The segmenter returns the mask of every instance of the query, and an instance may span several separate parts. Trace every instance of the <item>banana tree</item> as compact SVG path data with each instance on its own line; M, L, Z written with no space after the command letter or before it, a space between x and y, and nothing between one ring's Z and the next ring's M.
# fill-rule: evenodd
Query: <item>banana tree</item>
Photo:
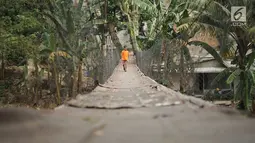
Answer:
M252 66L254 61L255 55L253 48L254 47L253 40L254 40L249 31L253 26L255 21L254 16L254 5L255 5L254 1L240 0L222 1L224 0L214 0L210 5L210 7L203 12L198 20L201 23L215 28L231 36L234 40L236 44L235 56L231 63L236 65L236 70L232 71L233 72L229 77L227 83L237 82L237 88L238 92L235 95L235 99L240 101L240 104L243 104L245 109L250 110L252 105L251 104L254 99L252 92L252 88L254 85L253 70ZM247 21L246 25L240 26L233 26L231 20L230 21L231 6L235 6L237 5L242 6L246 6L247 14ZM230 48L227 46L226 46L220 48L225 49ZM229 71L228 69L224 72Z
M251 46L253 46L251 37L249 30L252 31L251 27L254 23L254 14L252 11L254 3L250 1L240 1L234 0L230 2L223 1L217 0L207 0L207 8L202 10L198 16L198 18L195 17L192 23L193 27L195 25L205 26L205 28L211 28L214 30L216 29L217 32L223 33L226 39L225 43L221 45L219 54L217 51L205 43L200 41L196 41L188 42L188 45L192 45L202 46L206 50L212 55L221 63L226 65L226 63L222 60L221 55L228 52L233 49L233 44L227 45L230 41L234 40L237 46L235 48L235 56L231 64L236 64L237 68L229 68L227 69L217 77L216 77L215 81L219 81L223 77L230 73L229 72L233 73L228 77L227 83L230 84L234 82L237 83L237 91L235 95L235 100L239 100L244 106L247 110L251 110L253 98L254 98L252 93L254 84L253 72L252 65L254 61L254 51ZM230 19L230 11L231 7L236 5L242 5L247 7L247 18L248 20L247 25L238 27L232 27ZM192 28L191 25L182 25L178 28L185 26L187 28ZM229 34L231 36L231 40L228 37Z
M84 1L80 0L79 0L77 5L73 5L73 2L68 0L58 0L56 1L48 0L48 4L51 9L49 10L51 11L44 11L44 15L48 17L51 22L54 23L56 31L58 35L62 41L63 51L69 54L72 58L72 64L73 64L71 72L72 72L72 85L71 89L72 97L76 97L78 81L81 81L80 77L78 71L81 72L81 68L82 64L82 51L84 48L84 44L83 46L82 41L84 37L82 37L83 33L82 34L83 30L87 25L87 21L89 20L90 16L88 12L88 7L84 7Z
M1 72L0 79L3 80L5 79L5 60L6 46L4 40L5 40L10 36L6 35L1 35L0 38L1 43L3 43L1 46L1 51L0 49L1 53L1 71L0 74ZM0 32L2 33L3 31ZM1 30L3 29L0 29Z
M119 7L124 14L127 18L127 22L126 25L127 25L130 36L131 43L133 48L134 52L138 51L139 49L137 41L137 37L139 33L138 28L139 30L139 11L138 7L135 3L139 2L135 0L119 0L121 1L116 1Z
M121 11L119 7L116 3L116 0L108 0L108 8L107 12L108 10L107 17L107 24L109 32L110 35L113 42L115 46L118 50L119 51L121 51L123 49L122 45L119 40L116 29L115 29L120 23L121 25L122 20L121 17Z
M159 1L157 5L157 13L158 17L156 25L157 29L155 30L157 33L161 33L163 39L173 39L175 42L177 39L177 42L180 48L179 51L180 59L179 68L181 76L180 77L180 90L181 92L185 92L186 87L185 86L185 73L190 72L192 71L186 71L186 69L188 69L192 70L192 59L188 49L187 44L189 41L189 39L193 37L199 30L199 25L198 25L191 20L189 19L193 19L198 16L199 11L201 10L201 6L194 6L193 3L195 1L190 1L174 0L176 1L171 1L168 3L164 3L164 1ZM163 46L162 52L167 50L163 40L162 44ZM163 57L161 58L165 59L165 53L163 53ZM198 3L202 2L198 0ZM189 66L186 68L184 67Z
M99 26L100 28L100 25L106 33L106 30L109 30L108 31L114 44L118 51L121 51L123 48L122 44L120 42L119 38L117 34L117 30L116 28L120 25L128 25L125 18L123 18L123 12L121 9L122 5L122 1L114 0L105 0L104 2L100 4L102 8L101 9L102 12L106 14L104 16L102 19L94 17L93 23ZM106 25L106 27L102 27L103 26L101 25ZM106 6L108 7L105 7Z
M161 14L158 9L162 10L161 9L161 8L167 11L167 7L166 6L162 4L163 0L157 0L153 2L152 2L149 0L122 0L120 1L116 1L120 9L127 19L127 23L123 23L127 25L130 36L132 46L134 51L136 51L140 49L142 47L139 47L137 40L137 36L139 36L139 28L140 16L142 13L143 12L149 14L151 18L152 16L153 21L150 27L149 33L148 36L151 41L156 35L154 34L158 32L155 31L158 21L157 20L163 18L159 16Z
M150 17L148 21L149 25L148 39L150 40L154 40L157 35L157 34L162 32L164 27L173 26L173 24L179 22L182 18L183 20L183 14L188 11L188 12L194 16L196 15L203 5L205 3L201 0L196 0L196 5L194 5L194 1L188 0L189 1L179 0L170 0L172 1L164 0L156 0L152 2L153 1L147 0L139 0L133 3L138 6L140 10L143 14L147 14L149 18ZM201 5L202 6L197 6L197 5Z
M148 22L149 24L149 30L147 40L148 38L148 44L150 43L149 41L156 41L155 38L162 38L162 47L158 50L166 51L165 41L168 39L172 39L177 38L172 35L174 34L173 30L173 26L176 25L179 32L178 42L180 47L180 71L182 75L180 81L180 86L181 92L183 89L185 67L184 69L184 63L190 62L191 57L190 56L189 51L186 45L190 38L192 38L198 30L198 25L189 19L193 19L198 16L200 10L201 11L203 6L205 6L205 2L201 0L197 0L194 5L194 1L188 0L189 1L179 0L174 0L170 1L162 0L157 0L153 1L147 0L139 0L134 3L144 12L142 13L147 13L152 16ZM164 51L162 59L165 59L165 53ZM161 61L160 60L158 64L159 66Z
M56 36L53 34L44 33L44 36L45 42L41 44L40 49L40 56L43 57L47 57L46 62L48 66L48 73L53 67L53 75L55 83L56 89L56 97L55 97L57 105L61 104L60 86L61 86L59 75L59 69L57 67L57 60L59 53L57 45L56 47L57 41ZM49 72L48 74L48 79L49 77Z

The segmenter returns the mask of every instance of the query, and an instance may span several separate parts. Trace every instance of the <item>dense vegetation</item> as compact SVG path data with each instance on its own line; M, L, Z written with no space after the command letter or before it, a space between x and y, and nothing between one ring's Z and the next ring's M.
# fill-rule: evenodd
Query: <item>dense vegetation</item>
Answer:
M187 45L194 45L201 46L211 54L222 64L224 61L225 55L233 51L232 62L236 67L229 68L217 76L215 82L219 81L223 76L230 72L231 74L226 82L230 84L234 81L238 83L238 91L234 97L246 110L252 110L254 98L253 89L255 82L253 65L255 56L254 48L255 18L255 2L251 0L178 0L70 0L0 0L0 39L1 65L0 100L4 103L12 103L23 102L38 106L41 99L46 103L54 103L58 105L82 92L82 65L87 63L83 60L88 57L89 53L93 51L100 56L106 41L105 33L109 33L115 46L120 50L122 47L115 31L126 29L129 32L133 50L136 51L148 49L159 39L167 40L172 39L178 39L182 46L180 47L182 58L189 58L189 53ZM203 30L209 30L211 34L216 36L222 39L219 52L202 41L189 41L194 35ZM245 26L232 26L230 19L230 10L233 5L247 6L247 22ZM42 93L47 88L47 94ZM101 40L96 40L98 35ZM32 70L28 65L32 65ZM49 101L45 101L46 96Z

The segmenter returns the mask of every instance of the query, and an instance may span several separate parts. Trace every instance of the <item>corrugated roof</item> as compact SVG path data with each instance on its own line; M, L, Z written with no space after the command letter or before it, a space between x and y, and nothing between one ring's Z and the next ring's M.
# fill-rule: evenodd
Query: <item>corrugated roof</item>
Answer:
M202 68L195 68L194 73L219 73L226 69L227 68L219 67L204 67Z

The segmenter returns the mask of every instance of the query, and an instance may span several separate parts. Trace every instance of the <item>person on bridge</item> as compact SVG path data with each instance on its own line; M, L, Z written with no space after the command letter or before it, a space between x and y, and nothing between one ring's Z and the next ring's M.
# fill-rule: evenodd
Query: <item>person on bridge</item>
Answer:
M128 51L126 46L124 46L124 50L122 50L121 54L121 58L123 66L124 71L126 72L127 70L127 63L129 56L129 51Z

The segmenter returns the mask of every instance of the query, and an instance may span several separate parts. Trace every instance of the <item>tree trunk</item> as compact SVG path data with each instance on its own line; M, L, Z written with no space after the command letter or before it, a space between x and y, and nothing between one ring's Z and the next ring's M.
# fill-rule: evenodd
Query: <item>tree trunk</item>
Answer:
M73 78L72 82L73 80L72 85L72 97L75 98L77 94L77 73L76 68L73 73Z
M54 60L53 62L54 76L56 88L56 100L58 105L62 104L61 103L60 98L61 100L60 91L60 86L58 81L59 77L58 79L58 73L55 62Z
M132 28L134 28L133 23L129 31L130 37L131 42L132 42L133 49L135 53L138 51L138 45L135 33L135 30Z
M51 69L50 64L46 65L48 66L47 71L48 81L50 81L50 73Z
M163 78L168 79L167 77L168 73L167 70L168 72L168 68L166 62L167 64L167 57L166 54L167 56L166 42L167 42L164 38L162 42L163 43L162 47L163 45L162 50L163 48L162 52L162 56L161 63L165 63L163 64L164 66L163 71L164 69L163 74Z
M165 61L166 49L166 41L163 37L162 43L161 56L161 61Z
M130 39L131 43L132 41L132 46L135 56L138 50L138 46L136 36L137 36L139 32L138 31L139 28L137 23L139 18L137 18L138 16L138 7L135 6L131 4L131 7L125 3L123 2L125 1L121 2L121 4L120 8L125 15L127 16L128 20L128 30L131 38ZM124 8L125 7L127 8Z
M39 74L38 63L36 59L33 59L35 70L34 77L35 75L35 80L34 91L34 95L33 95L35 98L35 102L38 103L39 97L38 91L40 84L39 86L40 79Z
M74 57L73 58L73 66L74 70L73 68L72 79L72 89L71 87L72 91L71 94L73 98L75 98L77 94L77 84L78 78L77 80L78 76L77 68L78 68L76 65L76 64L78 61L79 60Z
M99 71L99 83L103 83L104 81L104 58L105 60L104 51L106 49L104 49L106 45L106 38L105 34L106 32L106 28L104 24L103 29L103 30L101 34L102 34L102 39L101 43L100 56L101 57L100 60L99 69L98 67ZM105 2L104 5L104 17L106 21L107 19L107 10L108 2L107 0L103 1Z
M131 38L133 49L135 53L135 55L138 50L138 46L136 37L134 35L132 36L131 37Z
M137 38L136 38L139 34L139 14L138 7L134 5L132 5L131 8L132 14L130 16L129 21L131 24L132 35L130 36L132 36L132 40L134 45L135 53L139 50L138 41L137 43Z
M1 67L1 79L4 80L5 76L5 64L4 59L5 61L4 52L5 51L2 51L2 54L1 58L2 62Z
M135 30L136 32L135 28L136 28L134 23L136 22L134 21L133 21L129 14L126 14L128 18L128 22L131 24L128 26L129 36L130 34L130 39L135 56L137 51L138 51L138 46L136 37L136 33Z
M81 92L82 78L82 60L81 58L78 64L78 83L77 87L78 89L77 90L79 94Z
M135 55L136 55L138 50L137 46L137 42L135 37L131 35L133 35L133 33L132 29L127 30L129 31L130 39L130 40L132 47L133 50Z
M252 103L252 113L255 114L255 100L253 98Z
M184 52L183 48L181 48L180 59L180 92L183 93L184 91L185 84L184 86L185 83L184 82Z
M114 23L110 22L109 21L108 26L110 35L113 42L116 48L120 51L121 51L122 47L121 43L120 42L116 32L115 31L115 27Z

